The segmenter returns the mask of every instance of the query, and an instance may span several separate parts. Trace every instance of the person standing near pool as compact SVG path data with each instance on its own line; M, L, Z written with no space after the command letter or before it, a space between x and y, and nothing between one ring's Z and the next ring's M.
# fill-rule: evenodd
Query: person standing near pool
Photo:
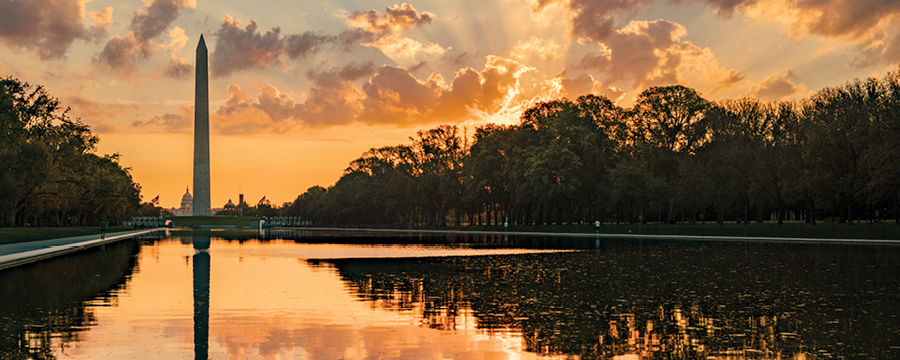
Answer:
M105 219L101 219L100 226L100 230L101 236L100 234L100 239L105 239L105 234L107 227L107 221L106 223Z

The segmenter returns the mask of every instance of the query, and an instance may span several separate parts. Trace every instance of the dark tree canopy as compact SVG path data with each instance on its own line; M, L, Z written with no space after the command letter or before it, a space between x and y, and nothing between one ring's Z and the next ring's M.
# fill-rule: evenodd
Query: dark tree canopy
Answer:
M877 209L881 218L897 219L900 210L900 73L896 71L881 79L867 79L821 90L807 99L787 102L765 102L750 98L714 102L704 99L696 90L679 85L654 87L639 94L633 109L622 109L606 98L594 95L540 102L523 112L517 125L488 124L475 129L471 143L454 127L445 125L418 133L411 143L370 150L351 163L343 177L330 188L314 187L298 197L286 211L320 223L393 226L467 224L471 225L498 224L508 221L519 225L605 221L694 221L701 214L714 221L751 221L801 219L811 222L827 218L850 222L873 218Z
M78 119L71 119L58 100L49 95L45 88L8 77L0 81L0 139L0 202L1 226L92 225L104 218L114 223L131 217L140 210L140 186L133 182L129 170L118 164L118 155L99 156L94 153L98 137L90 133L90 128Z

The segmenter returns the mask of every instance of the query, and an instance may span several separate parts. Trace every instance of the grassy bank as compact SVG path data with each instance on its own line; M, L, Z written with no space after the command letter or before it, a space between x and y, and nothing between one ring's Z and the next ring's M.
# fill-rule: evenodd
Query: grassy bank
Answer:
M186 227L200 225L227 226L248 226L253 222L257 222L261 219L257 217L221 217L218 216L214 217L166 217L165 220L172 220L176 228Z
M87 235L99 235L100 232L99 227L93 227L0 227L0 245L13 243L71 237ZM133 227L122 226L109 227L106 233L110 233L133 230Z
M99 227L73 227L0 227L0 245L22 242L52 239L89 235L99 235ZM258 222L260 218L252 217L169 217L164 220L173 220L177 228L198 225L226 225L230 226L239 225L247 227L252 222ZM125 226L115 226L108 229L108 233L133 230L133 227Z
M870 223L866 222L853 224L827 223L820 222L815 225L799 222L786 222L779 226L776 222L741 224L729 223L720 225L712 222L689 224L667 224L661 223L639 224L603 224L598 231L603 234L679 235L702 236L765 237L792 238L853 239L887 239L896 240L900 239L900 225L889 223ZM509 231L565 233L592 233L596 232L594 224L572 224L570 225L550 225L518 226L510 225ZM481 231L503 231L503 225L495 226L450 227L441 229Z
M739 224L731 223L719 225L714 223L678 224L653 223L649 224L603 224L599 233L611 234L717 236L843 239L900 240L900 225L892 223L858 223L853 225L834 223L819 223L815 225L798 222L787 222L781 225L774 222ZM99 234L98 227L20 227L18 228L0 228L0 244L60 238L85 235ZM260 220L255 217L174 217L169 219L174 221L177 229L197 225L236 225L247 226L251 223ZM570 225L510 226L508 231L563 233L595 233L594 225L582 224L570 224ZM219 229L215 230L194 230L190 234L197 236L210 236L240 239L256 237L256 233L249 231ZM468 226L464 227L447 227L430 229L477 231L503 231L503 226ZM132 230L132 227L111 227L109 232Z

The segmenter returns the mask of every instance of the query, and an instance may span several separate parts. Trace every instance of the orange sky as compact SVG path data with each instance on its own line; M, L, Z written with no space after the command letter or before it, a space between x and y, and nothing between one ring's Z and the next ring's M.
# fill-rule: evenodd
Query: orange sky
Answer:
M120 153L142 187L145 201L159 194L163 207L177 206L191 177L194 51L201 32L210 50L211 190L213 206L221 206L242 191L252 204L264 195L276 205L292 200L310 186L334 184L347 164L369 148L404 143L415 131L447 123L472 128L487 122L515 122L520 112L536 101L593 93L607 96L626 108L640 91L654 85L682 84L693 87L712 100L748 96L768 100L797 99L825 87L894 70L900 57L900 2L889 0L844 1L772 0L533 0L373 2L220 1L170 0L32 0L0 2L0 73L45 86L100 136L99 153Z

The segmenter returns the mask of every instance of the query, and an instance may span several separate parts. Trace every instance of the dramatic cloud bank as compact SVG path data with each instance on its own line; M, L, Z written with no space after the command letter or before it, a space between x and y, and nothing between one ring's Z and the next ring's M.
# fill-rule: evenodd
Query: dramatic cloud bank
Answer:
M385 35L398 35L407 29L417 26L430 23L435 16L434 14L427 12L420 13L414 9L412 5L406 3L387 8L384 15L375 10L364 12L357 11L352 13L348 18L348 23L352 26L361 29L372 36Z
M522 90L520 75L533 69L514 60L488 55L483 69L461 68L448 85L439 74L433 73L422 81L404 67L383 65L379 67L372 63L351 63L339 68L307 71L306 77L314 86L297 101L294 94L283 92L269 84L260 84L256 95L252 96L235 83L227 87L228 99L221 103L213 115L212 123L215 131L221 134L250 134L264 132L283 132L298 128L331 126L358 123L373 125L390 124L405 127L425 126L443 122L459 123L468 120L475 115L487 116L501 112L516 104L514 99ZM187 131L191 116L189 111L185 110L175 114L168 114L131 122L131 126L152 131ZM588 90L594 86L593 78L588 76ZM357 82L369 78L361 85Z
M712 87L732 86L743 77L735 70L728 71L720 69L711 52L681 38L687 35L686 29L680 24L665 20L633 21L623 27L612 32L597 28L593 30L587 29L585 34L594 34L584 39L597 42L604 51L588 54L577 63L576 68L592 70L604 75L608 82L627 84L636 89L640 89L653 86L685 83L689 78L712 80ZM606 27L602 23L595 26ZM592 36L604 36L599 39Z
M430 23L434 15L427 12L420 13L408 3L387 8L383 14L375 10L364 12L353 12L347 17L347 22L352 28L335 35L323 34L318 32L308 31L298 34L282 35L280 27L275 27L262 34L255 20L248 20L245 27L241 30L241 21L227 15L214 35L216 40L215 49L210 58L210 67L213 77L221 77L245 70L282 65L285 59L308 59L327 46L347 50L365 40L364 46L377 48L392 59L414 59L418 53L443 55L447 50L436 44L424 45L414 40L400 36L404 30L420 25Z
M44 60L61 59L65 57L69 48L76 39L95 41L105 35L105 29L111 22L112 8L108 7L98 11L89 13L94 22L94 26L86 27L81 23L86 14L84 6L85 1L77 0L39 0L17 1L0 1L0 42L14 48L25 49L35 52L39 59Z
M196 2L192 0L156 0L144 9L140 9L134 12L129 28L129 32L124 38L117 35L110 38L104 47L95 57L95 61L127 75L136 71L136 60L149 58L155 49L153 40L165 32L168 28L178 17L180 10L196 8Z
M835 0L694 0L710 7L722 17L731 17L738 13L760 20L785 22L791 26L791 36L799 38L812 35L830 39L855 43L864 54L853 61L853 65L868 66L874 63L891 63L900 60L900 2L893 0L865 0L857 1ZM539 12L553 4L566 5L571 13L570 28L572 38L577 39L585 38L600 42L615 36L618 30L617 18L634 14L641 8L664 2L653 0L538 0L532 4L532 11Z
M226 16L214 3L198 10L196 0L144 0L123 8L103 7L88 0L0 0L0 43L13 60L1 59L4 71L33 81L55 79L67 93L100 100L96 103L75 99L75 104L97 119L89 120L111 131L128 128L155 131L188 131L190 95L186 87L195 70L189 34L205 33L209 45L214 127L219 134L275 132L353 124L410 128L442 123L515 122L516 113L539 101L590 94L604 95L624 107L632 106L636 95L649 87L678 84L692 87L710 99L745 96L768 100L793 99L830 83L815 71L883 74L889 64L900 62L900 2L891 0L532 0L483 6L476 15L472 9L438 2L407 3L359 12L352 7L360 5L338 1L321 10L311 6L297 6L297 25L309 31L285 30L284 17L269 13L279 6L234 5ZM710 35L705 28L690 28L667 16L670 8L678 19L685 19L684 9L705 11L697 22L723 33ZM123 103L135 103L154 112L139 116L99 110ZM23 64L36 59L56 62L21 72ZM65 59L72 54L94 54L78 62ZM124 90L122 83L143 85Z

